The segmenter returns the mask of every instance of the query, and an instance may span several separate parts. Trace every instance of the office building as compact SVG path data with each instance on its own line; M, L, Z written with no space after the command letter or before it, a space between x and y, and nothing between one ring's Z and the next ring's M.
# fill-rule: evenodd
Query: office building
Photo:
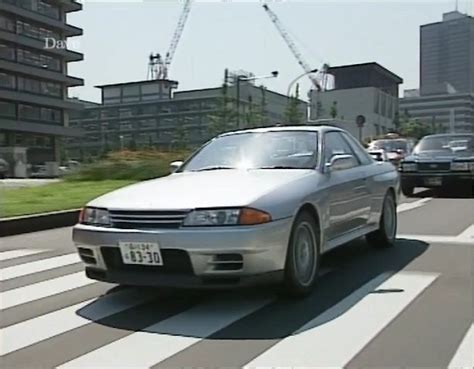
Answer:
M334 84L334 89L323 91L312 90L311 95L311 120L326 119L336 119L340 124L357 138L364 139L377 136L395 130L394 122L398 108L399 86L403 81L400 77L377 63L368 63L330 67L328 73L333 76ZM359 128L356 122L358 116L363 116L365 120L363 127Z
M443 14L443 21L424 25L420 27L420 83L421 95L452 93L467 93L474 92L474 18L456 11Z
M67 43L70 37L82 35L82 30L66 23L66 15L71 12L80 11L83 5L73 0L0 0L0 155L6 158L11 164L12 175L25 176L25 163L36 164L59 161L61 138L79 133L68 127L70 111L79 107L78 103L68 99L67 92L68 87L83 85L83 79L68 76L68 63L83 60L83 55L68 48Z
M100 104L85 102L82 110L77 112L71 119L71 125L84 132L84 137L70 138L67 145L69 157L82 160L86 157L95 157L105 151L126 148L154 147L164 149L175 148L185 142L188 147L199 146L214 135L212 124L214 118L223 108L223 87L181 91L175 91L179 83L169 80L151 80L98 86L102 91L102 100ZM238 120L241 128L271 125L284 122L288 100L287 96L268 90L264 87L241 81L239 86L240 114L236 117L237 86L231 83L227 88L227 100L226 109L235 113L227 129L239 129ZM300 100L300 111L303 124L305 122L307 103Z

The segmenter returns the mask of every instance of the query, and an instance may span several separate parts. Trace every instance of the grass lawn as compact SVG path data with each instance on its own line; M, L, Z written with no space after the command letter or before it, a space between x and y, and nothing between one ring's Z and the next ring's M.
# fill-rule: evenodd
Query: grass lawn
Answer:
M136 181L122 180L106 180L102 181L77 181L54 183L42 186L34 187L10 189L4 189L0 188L0 218L53 211L80 208L89 201L112 190L125 186Z

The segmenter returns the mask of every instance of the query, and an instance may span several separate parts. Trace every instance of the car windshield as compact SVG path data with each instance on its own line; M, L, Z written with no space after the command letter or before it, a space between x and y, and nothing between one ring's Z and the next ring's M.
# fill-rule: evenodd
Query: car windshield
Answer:
M448 152L467 151L474 151L474 135L468 135L464 136L456 135L444 135L442 136L428 136L422 139L415 149L415 152L418 153L428 151L444 151Z
M307 169L316 167L318 132L300 131L273 131L271 132L253 132L225 135L217 138L204 147L186 163L180 171L196 171L234 169Z
M377 140L379 141L375 141L371 144L371 148L378 149L382 149L389 152L400 150L407 151L408 146L406 141L404 140Z

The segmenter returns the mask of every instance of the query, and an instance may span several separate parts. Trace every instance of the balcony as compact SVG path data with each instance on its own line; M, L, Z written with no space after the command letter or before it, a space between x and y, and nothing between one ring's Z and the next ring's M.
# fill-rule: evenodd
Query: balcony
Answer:
M43 24L62 31L66 37L79 36L83 34L83 30L79 28L65 23L59 20L55 19L34 11L29 10L1 1L0 2L0 11L8 12L8 13Z

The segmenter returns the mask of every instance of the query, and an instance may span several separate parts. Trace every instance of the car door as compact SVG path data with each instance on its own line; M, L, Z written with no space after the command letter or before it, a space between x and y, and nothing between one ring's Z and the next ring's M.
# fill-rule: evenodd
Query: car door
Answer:
M367 209L367 204L364 204L367 194L366 177L361 163L344 137L342 132L338 131L331 131L324 134L324 145L323 149L324 157L323 162L325 166L324 173L328 187L328 207L329 213L328 226L326 230L326 235L329 240L342 235L360 227L367 223L368 214ZM331 159L338 154L352 155L354 158L354 166L341 170L331 170L326 168L326 164L330 163Z

